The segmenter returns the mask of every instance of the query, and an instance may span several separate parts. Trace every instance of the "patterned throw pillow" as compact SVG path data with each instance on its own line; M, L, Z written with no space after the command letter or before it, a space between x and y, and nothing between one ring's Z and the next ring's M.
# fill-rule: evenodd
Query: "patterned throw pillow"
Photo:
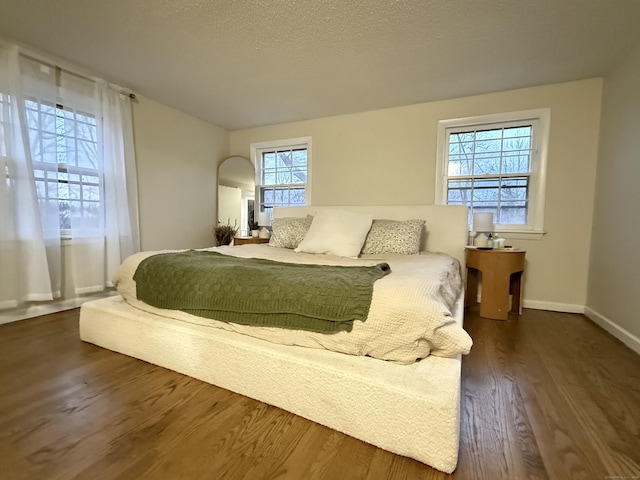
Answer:
M363 247L361 254L377 254L394 253L411 255L419 253L422 233L425 222L419 219L401 221L389 220L374 220Z
M269 242L270 246L293 249L297 248L299 244L304 238L313 220L312 214L305 217L295 217L275 218L272 222L272 234Z

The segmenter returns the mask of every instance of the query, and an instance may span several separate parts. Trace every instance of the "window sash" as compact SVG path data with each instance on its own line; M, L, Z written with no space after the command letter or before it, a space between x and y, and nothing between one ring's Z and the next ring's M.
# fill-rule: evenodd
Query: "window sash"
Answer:
M34 177L38 202L43 206L50 203L57 204L60 217L60 230L63 235L72 235L74 231L74 217L82 220L82 230L94 230L98 231L102 229L102 213L103 205L101 200L103 185L102 176L97 170L70 166L61 163L57 164L46 162L33 162Z
M533 146L533 136L534 124L530 122L502 122L498 124L494 124L453 128L447 129L447 176L471 176L521 174L530 172Z
M528 200L532 155L533 122L511 122L502 124L484 125L478 128L456 128L447 131L446 158L446 203L466 205L469 210L469 222L471 224L473 213L490 212L494 214L494 223L500 225L528 225Z
M256 148L256 154L258 167L256 187L258 191L259 211L267 211L273 217L273 207L306 205L308 198L308 184L309 150L308 145L287 145L283 144L270 148Z
M59 210L61 235L70 236L80 229L85 233L89 232L100 233L103 229L103 194L104 180L98 164L97 123L95 117L91 114L32 97L28 97L25 102L28 124L29 142L32 159L37 198L42 207L51 206Z
M530 180L528 175L512 176L505 182L505 177L492 177L484 176L480 178L466 177L462 180L458 177L449 177L447 191L447 205L464 205L469 207L469 221L471 225L473 213L486 212L494 213L494 223L505 225L520 225L527 224L529 219L529 202Z
M497 231L531 233L543 233L544 193L547 146L549 133L550 115L549 108L439 121L438 126L438 148L436 184L436 204L461 204L469 207L469 225L471 225L473 212L492 211ZM484 149L469 148L474 142L469 142L465 146L467 153L474 155L466 157L452 155L463 152L455 145L466 133L469 138L475 136L482 142L488 138L501 143L498 148L489 148L491 142L485 142ZM474 159L464 168L450 168L450 152L452 161ZM462 188L461 182L468 181L471 188L466 191L466 196L455 193L456 186ZM492 167L477 169L474 163L478 159ZM494 183L494 190L481 188ZM481 197L483 191L492 193L486 198ZM522 127L530 129L530 136L526 130L518 130ZM517 210L519 217L513 215Z
M302 206L306 204L306 190L304 186L296 185L289 185L285 186L272 186L260 187L260 203L261 211L267 211L273 218L273 208L284 206Z

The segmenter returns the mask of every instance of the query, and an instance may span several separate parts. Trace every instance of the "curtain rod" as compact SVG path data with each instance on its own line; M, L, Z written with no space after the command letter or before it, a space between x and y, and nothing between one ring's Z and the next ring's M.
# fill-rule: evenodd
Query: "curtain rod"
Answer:
M92 77L88 75L82 74L72 70L54 64L37 56L24 52L21 47L19 50L20 55L26 58L34 61L46 66L54 69L58 69L76 77L88 80L95 82L98 80L97 77ZM136 98L136 94L130 90L113 83L107 82L110 85L114 86L123 94L128 95L130 99L135 100Z

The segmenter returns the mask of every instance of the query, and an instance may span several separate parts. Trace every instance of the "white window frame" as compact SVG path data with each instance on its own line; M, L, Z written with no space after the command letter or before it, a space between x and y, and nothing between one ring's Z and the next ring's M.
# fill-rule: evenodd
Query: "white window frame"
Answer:
M450 132L463 128L477 129L504 123L522 122L533 126L532 139L531 164L529 177L528 224L519 225L495 224L495 231L507 234L514 239L521 235L525 238L541 238L544 233L544 211L548 148L550 124L550 108L520 111L442 120L438 122L435 203L442 205L447 205L448 165L448 136Z
M32 167L34 175L36 171L44 171L45 178L36 177L34 181L44 183L44 196L38 195L38 202L45 202L53 201L58 203L62 200L53 194L49 194L50 183L55 185L62 184L77 185L79 188L80 198L68 200L79 202L83 211L91 204L97 204L98 209L104 210L104 174L99 168L82 167L64 162L57 163L40 161L34 158ZM25 111L30 110L38 115L42 115L40 108L42 104L55 108L55 116L59 118L59 112L64 111L72 113L74 125L78 120L77 115L95 119L95 125L91 125L95 130L95 138L92 142L98 147L98 127L99 123L97 115L91 112L85 112L76 108L62 105L56 102L27 95L26 100L38 105L37 111L25 105ZM84 199L83 194L83 185L97 187L98 191L98 200ZM63 138L69 138L74 144L78 141L75 130L70 134L58 130L57 122L55 135L56 144ZM31 131L37 132L38 143L42 141L41 137L45 131L41 129L42 123L38 122L38 129L29 124L29 144L32 145L37 140L31 137ZM79 236L77 229L72 228L65 228L60 224L60 238L71 238ZM104 235L104 226L100 225L89 232L97 235ZM46 181L49 173L55 173L56 177L53 182ZM98 179L94 182L82 179L86 177L94 177ZM69 180L68 175L78 176L78 180ZM61 117L63 122L67 117ZM55 154L60 155L57 149ZM84 235L88 234L85 230Z
M251 159L255 167L256 176L255 203L255 213L256 217L260 207L260 192L262 177L262 152L280 149L296 149L305 148L307 151L307 181L304 185L305 189L305 205L311 205L311 176L312 154L312 145L311 136L306 137L251 143L250 146Z

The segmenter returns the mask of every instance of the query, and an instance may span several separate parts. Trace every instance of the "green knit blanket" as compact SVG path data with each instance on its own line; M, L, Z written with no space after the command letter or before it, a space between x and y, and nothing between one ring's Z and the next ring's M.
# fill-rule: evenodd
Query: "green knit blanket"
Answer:
M368 315L375 281L391 273L388 264L382 263L375 266L332 266L283 263L264 259L234 257L215 252L193 251L159 254L144 259L139 265L134 275L138 299L158 308L179 310L201 317L247 325L277 327L328 333L352 330L354 320L365 320Z

